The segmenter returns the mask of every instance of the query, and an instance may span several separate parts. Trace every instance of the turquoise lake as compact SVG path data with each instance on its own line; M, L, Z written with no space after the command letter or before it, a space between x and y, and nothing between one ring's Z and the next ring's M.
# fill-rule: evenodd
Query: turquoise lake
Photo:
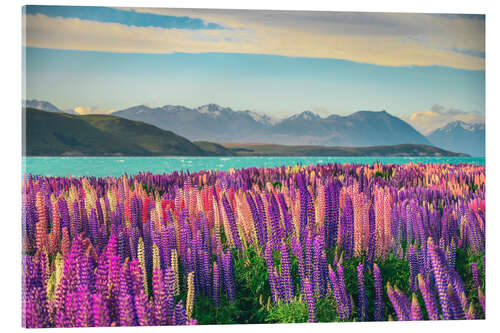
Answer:
M125 173L130 175L146 171L154 173L168 173L181 170L192 172L207 169L228 170L232 168L255 167L271 167L300 164L305 165L331 163L346 163L371 164L377 161L388 164L423 163L468 163L485 165L485 157L343 157L327 156L325 157L24 157L22 161L23 167L23 172L47 176L70 176L74 177L87 176L103 177L108 176L119 176Z

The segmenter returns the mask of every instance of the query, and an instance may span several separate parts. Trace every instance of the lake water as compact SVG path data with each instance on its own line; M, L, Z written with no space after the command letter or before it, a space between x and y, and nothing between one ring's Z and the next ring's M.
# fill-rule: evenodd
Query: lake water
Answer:
M354 163L369 164L377 162L397 164L414 163L470 163L484 165L485 157L342 157L328 156L326 157L23 157L23 172L47 176L70 176L74 177L85 176L94 176L98 177L109 176L119 176L125 173L130 174L136 174L142 171L149 171L153 173L167 173L182 170L191 172L206 169L228 170L232 168L253 167L271 167L300 164L304 165L330 163Z

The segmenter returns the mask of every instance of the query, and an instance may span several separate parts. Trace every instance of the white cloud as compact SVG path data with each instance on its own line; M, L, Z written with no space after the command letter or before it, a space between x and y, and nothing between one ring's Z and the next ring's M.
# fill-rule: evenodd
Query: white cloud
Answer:
M114 109L107 109L109 110L101 109L96 107L82 106L78 106L73 109L73 111L76 113L80 115L97 114L109 114L115 111Z
M442 127L451 122L460 120L469 123L484 123L485 119L484 114L477 112L468 112L453 108L448 108L448 109L441 105L435 104L429 109L415 112L410 115L407 120L411 125L424 134L428 134L438 128Z
M41 15L26 15L26 45L34 47L130 53L161 53L184 52L192 53L211 52L223 52L278 55L300 57L335 58L387 66L438 65L469 69L484 69L484 59L455 51L453 49L484 52L484 21L420 14L349 13L329 12L289 12L267 11L155 9L135 9L133 10L159 14L200 18L229 28L224 30L213 30L167 29L155 27L140 27L60 17L54 18Z

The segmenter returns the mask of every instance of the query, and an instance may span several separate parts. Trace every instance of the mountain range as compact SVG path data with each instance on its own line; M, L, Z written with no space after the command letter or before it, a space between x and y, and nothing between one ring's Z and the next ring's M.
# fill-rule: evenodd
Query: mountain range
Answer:
M480 123L470 124L460 121L454 121L446 125L431 132L427 137L431 141L433 145L447 150L463 152L472 156L485 156L485 125Z
M108 115L73 115L61 112L49 112L25 107L23 114L23 124L25 128L25 133L23 145L23 155L28 156L167 156L280 156L464 156L431 146L412 144L408 145L363 147L350 147L300 146L268 144L230 144L221 144L205 141L193 142L170 131L163 130L155 126L145 123Z
M484 124L469 124L462 122L452 122L424 136L405 121L384 111L359 111L346 116L334 115L323 117L310 111L305 111L283 119L277 119L264 114L248 110L238 111L215 104L208 104L194 108L170 105L154 108L144 105L140 105L114 112L111 115L130 120L139 121L156 126L164 130L171 131L191 141L238 143L268 143L285 145L351 146L355 147L389 145L412 144L434 145L447 150L466 153L475 156L484 156L485 139ZM72 110L61 110L49 102L34 100L25 100L22 106L53 112L64 112L70 114L77 114Z
M159 108L152 108L142 105L115 112L111 114L124 118L153 124L163 129L173 131L191 140L196 140L222 142L271 142L276 144L342 146L366 146L404 144L430 144L429 140L404 121L391 115L385 111L376 112L372 111L359 111L347 116L333 115L324 118L310 111L307 111L279 120L249 110L237 111L214 104L208 104L193 109L182 106L167 105Z

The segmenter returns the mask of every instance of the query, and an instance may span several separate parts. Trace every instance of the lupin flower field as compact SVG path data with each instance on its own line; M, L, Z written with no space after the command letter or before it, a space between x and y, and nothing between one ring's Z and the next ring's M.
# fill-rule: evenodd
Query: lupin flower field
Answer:
M324 164L291 167L232 169L228 171L175 172L168 174L141 173L131 176L95 178L47 177L27 174L22 183L23 289L23 324L28 328L43 327L129 326L364 321L453 320L485 319L485 169L483 165L463 164L374 164L369 165L353 164Z

